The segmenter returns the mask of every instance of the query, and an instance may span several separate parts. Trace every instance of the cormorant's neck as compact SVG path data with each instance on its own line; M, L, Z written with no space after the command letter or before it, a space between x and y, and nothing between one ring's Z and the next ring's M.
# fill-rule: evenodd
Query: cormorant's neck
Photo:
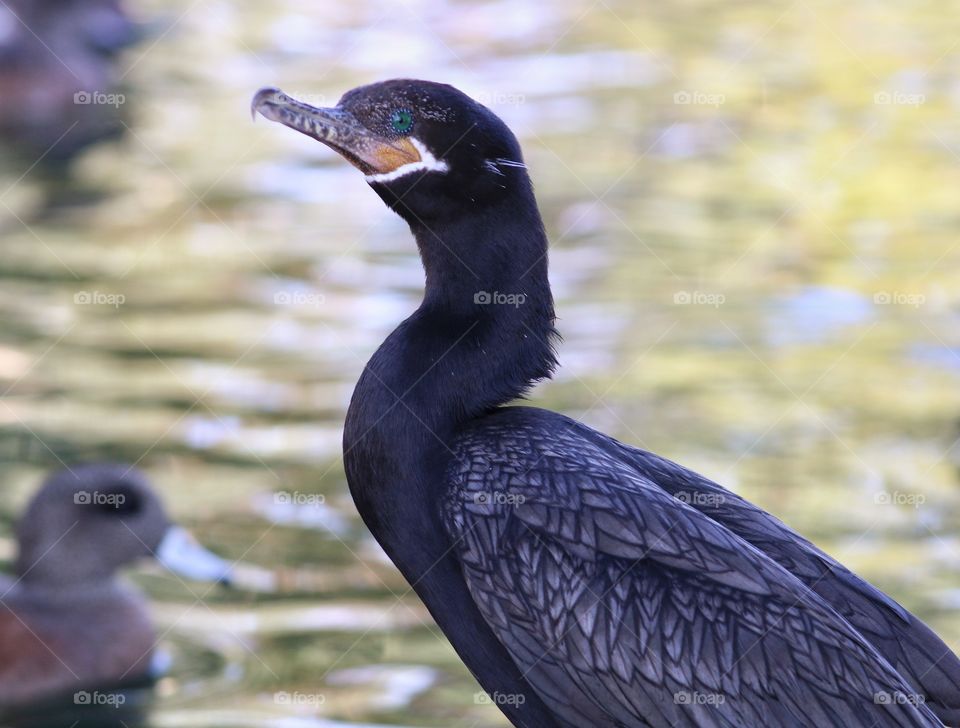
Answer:
M516 726L555 726L548 712L486 622L464 583L458 558L439 517L449 483L445 473L458 427L525 392L532 383L549 375L553 367L553 305L547 277L546 238L531 192L528 198L510 200L499 207L465 215L450 223L414 220L411 224L427 273L423 304L386 339L364 370L351 401L344 432L344 465L350 490L364 522L418 594L485 690L491 693L521 693L528 699L521 705L502 707Z
M458 427L523 394L535 381L549 376L555 363L552 346L554 313L547 273L547 240L532 192L502 200L501 204L463 215L449 222L412 220L411 224L426 271L426 289L422 305L389 336L370 360L355 390L348 413L344 436L345 462L352 490L363 489L369 497L383 489L428 488L427 482L407 483L433 465L439 466L449 455L452 436Z
M398 403L399 416L429 426L437 435L522 395L536 381L549 376L555 364L552 346L554 317L553 302L547 275L547 238L528 182L518 193L501 199L498 204L470 210L452 219L428 220L408 216L425 268L426 283L422 305L386 341L371 360L359 387L389 387Z
M522 319L529 325L552 327L553 317L552 299L547 276L547 239L538 209L531 190L528 195L518 195L452 219L438 220L408 219L420 253L426 276L423 307L467 315L506 313L500 309L511 308L521 316L502 315L500 319L502 325L509 326Z
M463 329L463 343L451 352L465 381L456 386L456 415L468 420L524 394L535 381L549 377L556 363L552 345L555 334L553 301L548 279L547 238L529 181L524 175L514 193L493 204L443 223L414 220L411 225L425 269L426 281L424 301L417 313L426 326L460 325Z

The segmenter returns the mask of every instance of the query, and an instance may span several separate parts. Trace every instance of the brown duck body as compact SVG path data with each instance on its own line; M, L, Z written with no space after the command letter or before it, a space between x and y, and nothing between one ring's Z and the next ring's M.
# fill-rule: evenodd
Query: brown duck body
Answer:
M7 707L29 704L49 696L68 696L76 691L118 686L141 681L149 676L156 638L145 599L134 590L114 581L63 590L25 587L4 580L0 585L0 593L5 593L0 604L0 705Z

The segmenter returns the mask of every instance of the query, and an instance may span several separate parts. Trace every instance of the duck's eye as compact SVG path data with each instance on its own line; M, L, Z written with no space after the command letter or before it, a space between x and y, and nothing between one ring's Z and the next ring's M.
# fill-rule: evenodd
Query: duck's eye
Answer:
M91 501L97 506L99 510L110 515L132 516L137 514L142 508L142 499L138 493L129 488L120 487L118 488L109 488L92 494Z
M406 133L413 127L413 117L412 112L406 109L399 109L392 112L390 119L391 128L398 133Z

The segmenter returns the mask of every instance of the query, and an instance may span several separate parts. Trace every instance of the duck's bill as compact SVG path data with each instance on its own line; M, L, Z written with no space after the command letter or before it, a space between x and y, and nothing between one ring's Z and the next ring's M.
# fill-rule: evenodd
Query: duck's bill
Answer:
M276 587L276 577L272 572L255 566L227 561L208 550L199 544L189 531L179 526L170 526L156 551L156 558L161 564L172 572L191 580L217 582L236 588L254 591L274 591Z
M389 139L377 135L365 127L349 112L340 108L327 108L315 107L295 99L274 88L263 88L256 93L251 104L251 112L255 117L257 113L270 120L275 121L315 139L330 147L362 171L365 175L389 173L403 166L421 161L420 151L407 138Z

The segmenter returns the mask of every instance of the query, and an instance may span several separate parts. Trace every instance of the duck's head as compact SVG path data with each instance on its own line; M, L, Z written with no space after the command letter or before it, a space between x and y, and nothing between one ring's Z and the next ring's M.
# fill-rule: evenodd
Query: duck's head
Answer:
M495 205L507 195L529 192L529 183L518 142L510 130L495 114L452 86L427 81L396 79L360 87L347 92L333 108L318 108L299 101L274 88L261 89L254 97L251 110L325 143L357 167L387 204L413 224L450 220Z
M195 542L184 529L171 522L159 498L141 472L131 467L117 464L88 464L59 471L49 476L28 506L17 525L18 553L14 569L21 583L58 589L75 585L92 585L111 578L120 567L145 558L155 558L171 570L189 578L217 581L230 581L230 565Z

